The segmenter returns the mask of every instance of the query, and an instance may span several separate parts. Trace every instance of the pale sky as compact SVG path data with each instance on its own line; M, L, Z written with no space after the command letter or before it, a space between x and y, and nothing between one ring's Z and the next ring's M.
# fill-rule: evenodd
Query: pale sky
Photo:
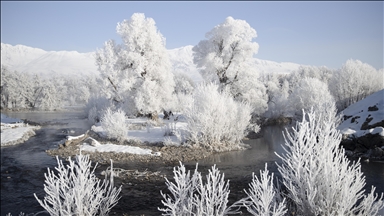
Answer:
M205 39L205 34L217 25L222 23L229 16L247 21L256 30L258 37L253 40L258 43L260 47L256 58L280 62L292 62L305 65L324 66L331 68L339 68L349 59L358 59L373 66L377 69L383 68L383 1L361 1L341 2L298 1L292 2L280 1L213 1L209 2L199 1L162 1L158 2L120 1L112 2L94 1L73 1L65 2L27 1L23 2L7 1L1 1L1 42L13 45L20 44L49 51L67 51L90 52L102 47L105 41L112 39L121 42L116 30L117 23L130 18L132 14L138 12L154 19L158 29L166 39L166 48L171 49L189 45L196 45L201 40Z

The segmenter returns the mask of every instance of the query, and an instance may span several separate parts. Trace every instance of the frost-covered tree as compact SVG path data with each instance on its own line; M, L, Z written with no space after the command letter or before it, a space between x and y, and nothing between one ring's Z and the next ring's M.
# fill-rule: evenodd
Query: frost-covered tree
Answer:
M6 66L1 65L1 89L0 87L1 93L1 107L2 109L6 109L10 108L11 105L10 104L12 100L15 86L17 86L13 75Z
M318 114L328 112L330 107L335 103L334 99L329 90L327 84L315 78L310 78L306 77L301 80L293 90L291 94L289 95L288 99L292 113L296 113L296 115L300 115L299 111L304 109L307 112L313 108Z
M106 42L104 48L96 52L96 60L101 77L102 88L107 97L114 101L119 105L124 108L127 113L133 113L152 117L156 118L158 113L162 111L172 99L172 94L174 90L174 81L169 58L166 51L165 44L165 39L157 29L155 22L152 18L146 18L142 13L135 13L129 20L125 20L117 25L117 33L121 36L123 43L120 45L111 40Z
M59 91L62 90L62 83L61 83L55 80L58 80L53 78L54 79L48 79L44 80L41 92L42 96L42 98L40 101L39 108L45 110L53 110L57 108L60 108L62 104L62 95L63 91Z
M281 155L277 154L282 160L282 164L277 164L279 172L281 173L283 183L287 190L287 198L294 202L297 208L297 215L362 215L376 215L379 210L384 207L383 193L379 199L374 193L375 189L374 186L369 194L364 195L365 177L364 179L359 161L355 162L349 161L344 153L344 149L339 147L341 139L341 134L336 128L337 125L334 120L330 112L327 118L321 117L312 110L307 113L303 111L303 118L290 133L287 129L284 135L285 142L284 145L285 153Z
M194 62L197 66L202 76L206 81L218 83L222 89L228 88L233 97L239 101L245 101L251 104L255 114L261 114L267 109L267 98L265 86L258 80L258 73L256 68L251 66L253 55L257 53L259 46L257 43L252 41L257 35L255 30L244 20L238 20L228 17L223 23L216 26L206 34L206 40L199 41L198 45L193 47Z
M47 193L42 201L34 194L35 197L41 206L51 215L79 215L88 216L99 215L101 216L108 215L109 211L116 205L119 199L118 195L121 191L121 187L117 188L113 186L113 171L111 174L109 180L105 179L102 181L94 174L96 166L91 170L91 162L89 159L89 155L83 155L81 154L76 156L76 161L74 161L69 158L69 164L64 166L63 162L56 157L59 166L55 168L56 173L48 168L48 173L45 174L45 178L44 191ZM113 170L113 164L111 159L111 170Z
M358 60L354 60L350 59L341 67L341 69L335 72L329 84L330 90L335 98L337 102L337 106L339 110L343 110L350 105L362 99L371 94L384 88L384 74L382 70L378 71L370 65L362 62Z
M286 117L291 115L289 108L288 98L290 90L289 87L289 83L287 80L285 75L270 73L266 72L261 76L263 84L266 86L268 98L268 110L263 115L268 118L273 118Z
M201 84L196 87L191 106L186 108L185 113L185 117L188 124L187 127L187 135L186 139L194 145L201 146L213 151L227 151L241 148L242 140L250 128L250 123L252 108L246 103L235 101L230 93L226 91L218 91L218 86L212 82L207 84ZM253 130L258 131L258 126L253 124Z
M195 88L195 84L191 78L187 75L183 73L175 72L174 71L175 89L173 95L174 99L173 101L173 105L168 109L175 111L183 112L185 109L191 105L192 97Z
M332 78L334 71L324 66L320 67L312 66L306 66L302 65L295 71L294 71L287 76L287 79L290 84L290 88L293 89L298 85L302 79L307 78L315 78L327 84L328 84L329 80Z

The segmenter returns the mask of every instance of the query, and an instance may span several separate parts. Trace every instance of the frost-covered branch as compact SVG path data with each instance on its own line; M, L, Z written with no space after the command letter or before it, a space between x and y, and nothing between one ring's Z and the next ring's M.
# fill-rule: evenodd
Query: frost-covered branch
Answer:
M273 172L270 176L266 163L264 171L260 171L260 178L259 180L255 174L253 174L253 178L248 191L244 190L248 197L245 198L239 201L239 203L243 204L247 209L250 214L257 216L282 216L286 214L288 210L287 211L285 200L281 198L280 191L276 190L273 183Z
M373 195L374 186L371 193L365 196L363 188L365 186L365 182L359 161L351 163L346 157L344 153L344 149L339 149L339 145L341 138L340 132L336 128L334 118L322 118L312 110L308 113L303 112L303 118L291 132L286 131L284 135L285 142L284 146L285 154L281 155L277 154L282 160L282 164L277 164L278 169L282 176L282 181L288 192L288 198L294 202L298 208L299 214L308 215L354 215L366 212L373 213L367 215L375 215L379 209L383 207L383 202L382 195L380 199Z
M119 199L118 195L121 191L121 187L117 188L113 187L113 173L111 174L109 182L106 178L102 181L96 177L94 173L96 166L91 171L91 162L88 155L83 155L81 154L76 156L76 163L69 157L69 165L65 166L62 161L57 158L58 166L54 169L58 172L56 173L48 168L48 173L45 174L45 179L44 190L47 194L42 201L34 194L35 197L41 206L51 215L82 215L86 216L97 215L108 215L109 211L116 205Z
M186 172L184 165L180 161L180 166L174 169L174 175L175 183L171 182L166 178L166 184L172 196L161 193L164 199L162 202L166 208L157 208L161 211L164 212L163 215L169 215L176 216L180 215L209 216L213 215L218 216L237 213L237 211L231 211L231 208L227 207L229 191L229 182L224 182L224 174L220 174L219 170L214 165L206 177L206 182L204 185L202 178L201 173L197 171L197 164L193 175L191 176L190 171Z

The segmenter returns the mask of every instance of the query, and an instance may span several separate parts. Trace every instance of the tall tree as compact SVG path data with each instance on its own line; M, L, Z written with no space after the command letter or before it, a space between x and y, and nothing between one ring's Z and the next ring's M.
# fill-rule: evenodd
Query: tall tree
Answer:
M253 106L255 113L259 114L265 111L267 107L267 101L266 88L258 79L258 73L256 68L252 66L253 55L257 53L259 46L257 43L252 41L257 35L255 30L244 20L238 20L228 17L223 23L216 26L206 34L206 40L202 40L193 48L194 56L194 62L199 69L201 74L206 81L212 81L218 83L222 89L227 87L235 99L241 101L245 100Z
M124 108L126 112L155 117L161 110L166 109L167 105L172 99L172 94L175 86L169 58L166 52L165 43L165 39L157 29L155 22L152 18L147 18L141 13L135 13L129 20L125 20L117 25L117 32L121 37L123 42L120 46L112 40L106 42L104 48L96 53L96 61L105 87L104 91L108 97Z

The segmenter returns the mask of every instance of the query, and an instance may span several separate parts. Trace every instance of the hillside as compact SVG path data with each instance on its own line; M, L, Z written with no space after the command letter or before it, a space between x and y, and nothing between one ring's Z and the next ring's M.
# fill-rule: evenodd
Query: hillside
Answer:
M42 76L62 75L78 77L76 76L97 74L97 68L92 57L94 53L79 53L75 51L45 51L41 49L29 47L22 45L18 45L14 46L1 43L1 63L9 68L9 69L18 71L23 73L27 72L40 74Z
M348 135L354 135L355 137L359 137L369 133L374 134L379 134L384 137L384 89L383 89L351 105L344 110L343 111L343 115L345 116L345 120L340 124L338 128L343 134Z
M20 72L26 72L37 73L43 76L61 75L78 77L76 76L98 74L93 56L94 52L86 53L79 53L75 51L47 51L22 45L17 45L13 46L8 44L1 43L1 63L12 70L16 70ZM192 50L193 46L186 46L184 47L168 50L168 52L172 65L173 71L186 74L192 78L196 82L200 82L203 80L196 67L193 63L193 54ZM285 73L289 73L297 69L301 65L293 63L281 63L254 58L254 65L260 72Z
M344 110L343 109L344 121L340 124L338 128L344 136L341 144L346 150L347 155L354 158L362 158L366 161L368 159L384 161L384 89L383 89L351 105Z

